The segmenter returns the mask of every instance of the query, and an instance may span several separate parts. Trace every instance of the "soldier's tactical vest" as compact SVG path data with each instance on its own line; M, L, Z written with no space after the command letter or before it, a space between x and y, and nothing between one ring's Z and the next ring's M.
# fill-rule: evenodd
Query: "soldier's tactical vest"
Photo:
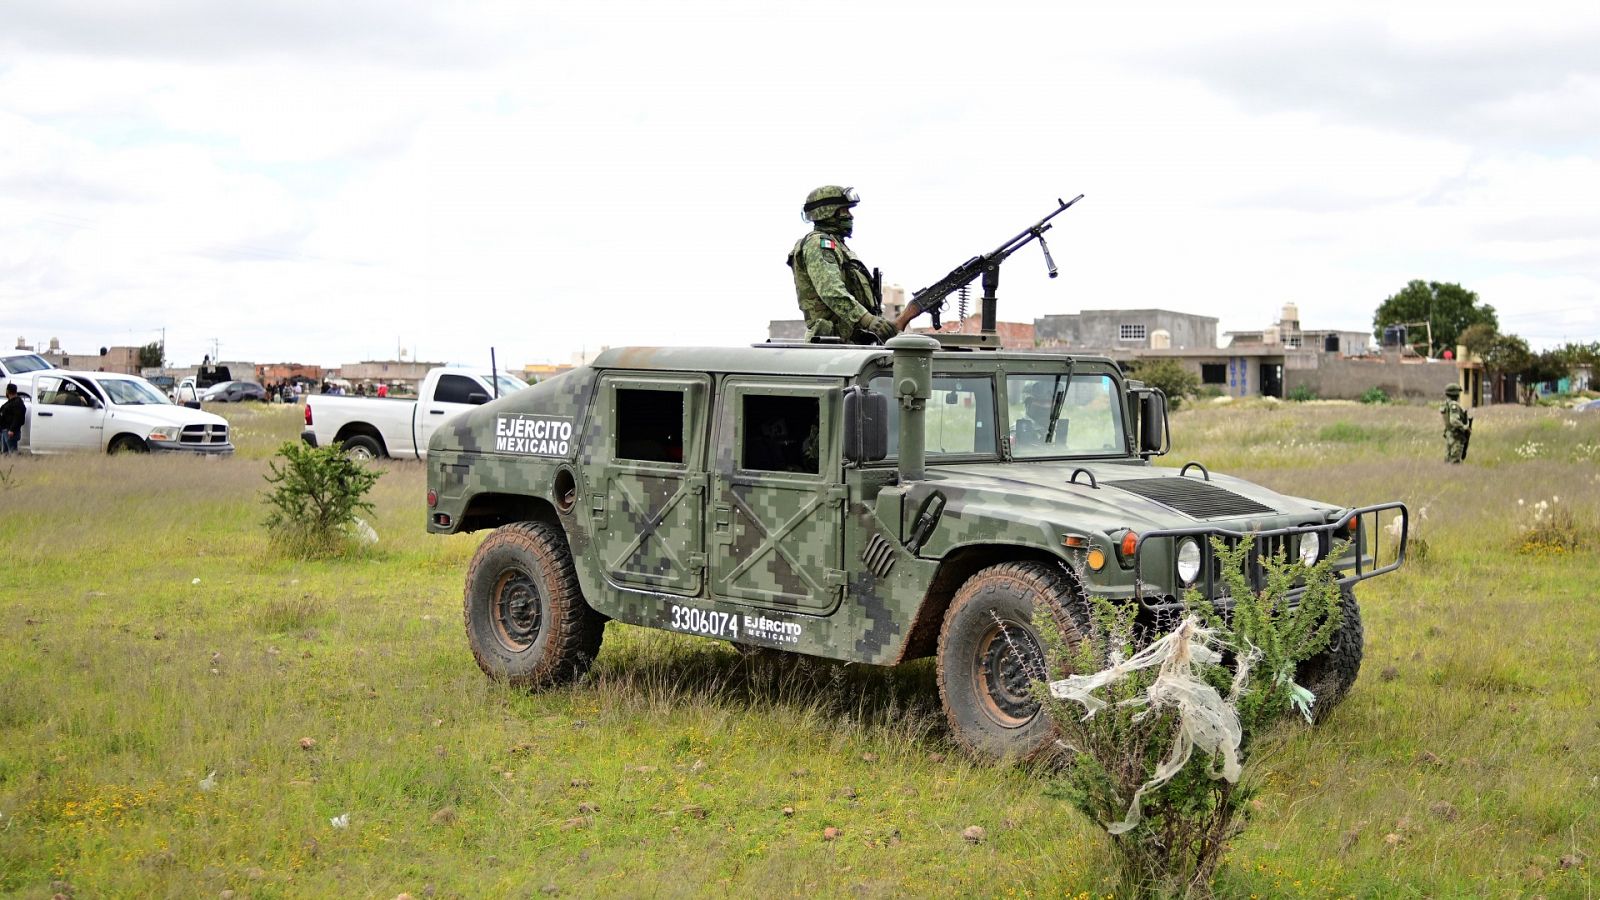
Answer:
M829 233L815 229L797 241L786 258L786 264L795 272L797 281L804 277L809 287L809 275L796 267L796 259L800 256L803 244L815 234L832 243L842 258L841 268L845 284L854 299L867 310L881 315L880 301L874 295L872 278L864 263L848 248L843 239ZM814 285L810 291L815 294Z

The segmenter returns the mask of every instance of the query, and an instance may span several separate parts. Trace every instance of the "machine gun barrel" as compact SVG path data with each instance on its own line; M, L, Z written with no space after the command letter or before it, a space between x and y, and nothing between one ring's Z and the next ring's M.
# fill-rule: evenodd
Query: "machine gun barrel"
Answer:
M1006 241L989 253L973 257L955 268L933 284L915 292L911 300L893 324L899 330L904 330L915 317L925 312L931 313L935 329L939 327L938 313L947 297L985 273L992 273L985 279L986 301L993 300L989 282L998 278L998 267L1013 253L1037 238L1043 248L1050 277L1054 278L1058 274L1055 264L1043 239L1043 233L1053 227L1049 221L1066 210L1084 197L1080 193L1071 201L1058 200L1058 207L1040 220ZM985 323L989 318L986 310Z

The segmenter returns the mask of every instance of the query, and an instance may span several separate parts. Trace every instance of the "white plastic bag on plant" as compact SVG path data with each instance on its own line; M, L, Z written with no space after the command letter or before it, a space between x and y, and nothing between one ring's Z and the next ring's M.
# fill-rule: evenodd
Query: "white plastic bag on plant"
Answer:
M1180 727L1170 752L1132 798L1126 815L1121 821L1105 825L1110 833L1118 835L1134 828L1140 820L1142 796L1166 783L1186 765L1196 748L1210 758L1209 776L1237 783L1241 768L1238 752L1243 734L1235 706L1258 652L1241 654L1230 693L1226 699L1196 674L1196 664L1215 664L1222 658L1213 646L1217 641L1214 630L1203 627L1192 615L1171 632L1132 656L1092 675L1074 675L1047 685L1054 697L1081 703L1086 708L1085 720L1107 706L1107 702L1092 693L1126 679L1132 672L1159 666L1157 675L1142 697L1131 698L1118 705L1148 707L1134 718L1137 722L1168 708L1176 708Z

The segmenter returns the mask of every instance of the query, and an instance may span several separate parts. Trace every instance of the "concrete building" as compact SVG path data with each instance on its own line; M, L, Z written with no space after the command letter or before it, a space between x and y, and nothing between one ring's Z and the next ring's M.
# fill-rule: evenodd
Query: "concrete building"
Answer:
M1352 356L1360 356L1373 352L1372 337L1370 332L1332 329L1306 329L1302 327L1297 304L1290 302L1282 307L1280 319L1270 327L1257 331L1231 331L1224 334L1230 347L1261 346L1280 346L1286 350L1312 349Z
M1048 315L1034 320L1035 344L1041 348L1054 348L1092 352L1131 351L1138 349L1214 349L1217 345L1217 318L1154 308L1119 310L1083 310L1076 314Z
M391 392L414 394L429 370L442 366L446 363L409 360L372 360L341 365L336 371L329 372L330 377L341 377L353 387L360 386L371 389L380 384L388 385Z
M259 383L265 385L294 381L313 383L319 383L325 378L323 367L314 365L287 363L263 364L255 366L255 380Z

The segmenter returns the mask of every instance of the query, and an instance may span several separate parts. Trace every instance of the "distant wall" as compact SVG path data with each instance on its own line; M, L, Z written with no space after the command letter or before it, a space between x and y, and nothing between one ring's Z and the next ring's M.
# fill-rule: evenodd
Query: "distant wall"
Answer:
M1327 354L1289 354L1285 361L1284 386L1287 394L1303 386L1323 399L1357 399L1370 388L1378 387L1391 397L1440 397L1447 385L1460 383L1458 369L1453 363L1440 361L1402 363L1393 353L1382 357L1345 358Z

